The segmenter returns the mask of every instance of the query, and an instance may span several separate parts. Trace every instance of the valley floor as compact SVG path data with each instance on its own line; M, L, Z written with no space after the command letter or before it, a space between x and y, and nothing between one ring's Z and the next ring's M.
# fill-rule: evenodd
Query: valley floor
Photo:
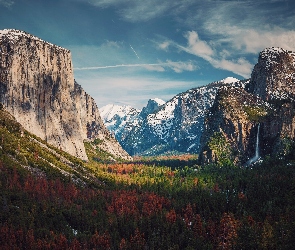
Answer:
M90 162L84 162L54 147L25 131L8 113L0 110L0 249L292 249L295 243L295 156L290 154L285 160L269 159L250 168L220 165L197 166L197 155L189 155L169 157L137 158L132 162L110 161L110 155L97 147L100 141L85 144Z

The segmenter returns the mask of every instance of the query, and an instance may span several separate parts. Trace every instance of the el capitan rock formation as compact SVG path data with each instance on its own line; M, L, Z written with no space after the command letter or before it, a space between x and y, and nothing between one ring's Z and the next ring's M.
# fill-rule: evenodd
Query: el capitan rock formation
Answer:
M124 151L116 140L111 135L102 122L98 109L92 97L85 92L80 85L75 82L73 74L73 68L70 51L42 40L25 32L16 30L2 30L0 33L0 101L7 110L23 125L25 129L47 141L49 143L67 152L84 160L88 160L83 141L98 138L102 140L101 147L115 156L126 159L130 159L130 156Z

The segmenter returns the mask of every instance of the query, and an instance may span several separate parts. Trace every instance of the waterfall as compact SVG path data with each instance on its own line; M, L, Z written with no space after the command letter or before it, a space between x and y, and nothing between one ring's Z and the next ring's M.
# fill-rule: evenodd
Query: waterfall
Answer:
M254 163L260 158L259 153L259 136L260 128L260 124L258 124L256 139L255 154L252 158L247 161L246 166L248 166Z

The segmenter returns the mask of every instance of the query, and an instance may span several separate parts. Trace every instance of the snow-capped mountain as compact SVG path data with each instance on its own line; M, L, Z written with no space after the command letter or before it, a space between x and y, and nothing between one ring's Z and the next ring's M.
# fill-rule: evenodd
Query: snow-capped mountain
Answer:
M199 149L201 134L202 136L205 115L207 111L213 104L218 89L222 86L227 85L241 87L245 87L245 81L240 81L235 78L229 77L220 81L212 83L206 86L195 88L179 94L175 96L166 103L158 98L149 100L147 106L140 111L127 106L107 105L100 109L101 115L105 122L107 128L115 133L116 138L127 152L132 155L152 155L172 153L197 153Z

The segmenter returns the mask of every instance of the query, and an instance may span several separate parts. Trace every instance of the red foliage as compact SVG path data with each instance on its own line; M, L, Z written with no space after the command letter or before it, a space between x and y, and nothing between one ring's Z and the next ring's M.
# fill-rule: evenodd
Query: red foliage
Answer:
M122 250L127 250L128 249L128 245L127 241L123 238L122 237L120 244L119 245L119 249Z
M197 214L195 217L195 221L193 229L196 237L205 236L205 230L203 224L202 218L201 218L200 214Z
M131 235L130 240L131 245L131 249L144 249L145 244L146 242L144 236L144 234L141 234L138 228L135 231L134 235Z
M91 248L97 249L111 249L111 238L109 234L107 233L105 233L101 235L96 231L94 235L92 237L90 241L90 244Z
M136 165L131 163L117 163L113 164L109 164L107 170L108 172L123 175L134 173L134 172L139 170L139 169L143 168L143 165L141 164Z
M192 224L194 220L194 216L193 209L191 205L192 204L188 204L184 210L183 209L184 215L183 215L185 223L187 227L191 227Z
M235 241L238 235L237 234L239 224L237 220L234 218L233 214L230 214L224 213L220 221L219 229L219 233L218 237L219 241L218 248L221 249L232 249L236 242Z
M219 193L217 192L221 192L220 191L218 183L216 183L213 188L213 191Z
M162 211L162 209L164 206L166 207L170 205L170 202L165 198L160 196L153 193L145 193L141 196L143 196L143 202L142 211L143 215L148 216L150 216L157 213Z
M246 195L242 192L239 192L238 194L238 198L242 201L246 201L247 199Z
M134 190L133 191L129 191L121 190L123 191L111 192L109 194L111 197L111 202L107 206L107 211L110 213L114 213L120 216L126 215L129 216L133 216L137 217L142 216L151 216L155 214L160 213L164 207L170 206L170 202L169 200L154 193L145 192L143 193L139 193Z
M137 206L136 206L138 202L138 196L136 192L134 191L127 191L124 190L116 192L112 192L112 199L111 203L107 206L107 211L110 213L115 213L120 216L126 215L137 216L139 215L139 210Z
M177 218L177 217L176 213L174 209L170 210L169 212L167 212L166 216L166 220L170 223L175 223Z

